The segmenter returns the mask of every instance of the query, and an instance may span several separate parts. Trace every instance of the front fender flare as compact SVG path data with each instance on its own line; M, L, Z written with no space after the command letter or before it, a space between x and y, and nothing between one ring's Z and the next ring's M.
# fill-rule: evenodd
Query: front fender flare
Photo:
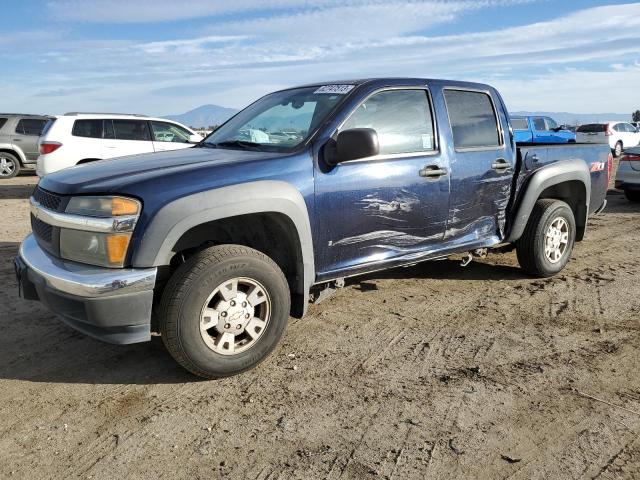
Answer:
M576 181L582 183L585 189L585 200L578 205L579 214L576 219L576 224L585 226L590 202L591 186L591 178L589 168L584 161L577 159L563 160L543 166L534 172L524 186L525 191L516 207L511 226L506 242L512 243L519 239L523 233L535 204L545 190L549 188L563 183Z
M315 279L315 273L312 235L308 213L305 201L298 189L286 182L265 180L223 187L197 193L175 200L161 208L155 215L146 229L139 245L134 254L132 261L134 267L147 267L168 265L174 253L172 250L182 235L194 227L208 222L245 214L274 212L286 215L296 228L300 244L303 266L303 281L302 290L303 298L307 300L309 290Z

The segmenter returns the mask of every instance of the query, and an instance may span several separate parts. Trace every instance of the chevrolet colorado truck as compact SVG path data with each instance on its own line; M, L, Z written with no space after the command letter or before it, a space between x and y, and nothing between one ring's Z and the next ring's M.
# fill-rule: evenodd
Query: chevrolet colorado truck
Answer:
M149 341L153 332L159 332L173 358L190 372L208 379L233 375L255 366L275 348L290 317L303 317L309 302L350 276L460 254L468 260L489 250L506 251L515 248L522 269L533 276L548 277L565 268L575 243L585 237L588 215L604 208L612 158L607 145L582 145L518 147L502 97L488 85L456 81L397 78L361 80L303 86L270 93L241 111L193 148L94 162L42 177L30 200L32 232L22 243L15 264L22 297L42 302L72 327L98 339L119 344Z

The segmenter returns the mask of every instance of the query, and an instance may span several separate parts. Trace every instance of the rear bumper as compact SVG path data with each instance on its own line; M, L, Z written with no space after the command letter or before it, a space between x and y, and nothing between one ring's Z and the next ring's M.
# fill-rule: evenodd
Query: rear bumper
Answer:
M156 268L136 269L111 269L90 266L58 259L51 256L41 249L31 234L22 243L18 256L14 261L21 297L30 300L38 300L59 316L64 322L83 333L106 342L118 344L136 343L150 340L151 313L156 273Z

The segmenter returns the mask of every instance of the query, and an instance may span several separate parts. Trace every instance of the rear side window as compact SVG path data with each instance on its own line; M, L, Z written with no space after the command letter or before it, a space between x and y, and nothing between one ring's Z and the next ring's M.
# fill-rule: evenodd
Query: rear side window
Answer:
M497 120L492 101L488 94L480 92L446 89L444 93L452 129L455 149L499 147L501 144Z
M151 137L147 121L137 120L125 120L113 119L113 126L115 139L120 140L127 140L150 141Z
M514 130L527 130L529 129L528 125L527 120L526 118L512 118L511 120L512 126Z
M167 122L151 121L154 138L154 141L159 142L187 143L192 134L180 126Z
M7 120L7 118L0 118L0 129L2 129L2 127L6 124Z
M343 126L341 130L356 128L372 128L377 132L381 154L399 154L434 150L435 146L434 137L434 131L429 100L426 90L418 89L410 90L394 90L384 91L373 95L357 108Z
M579 127L578 126L577 132L582 133L598 133L606 131L606 124L586 124Z
M544 131L548 128L546 128L545 119L543 118L534 118L533 121L533 125L535 130L538 131Z
M91 138L102 138L103 126L103 120L75 120L72 131L72 136Z
M41 133L47 121L46 119L20 119L16 127L16 133L25 135L40 136Z

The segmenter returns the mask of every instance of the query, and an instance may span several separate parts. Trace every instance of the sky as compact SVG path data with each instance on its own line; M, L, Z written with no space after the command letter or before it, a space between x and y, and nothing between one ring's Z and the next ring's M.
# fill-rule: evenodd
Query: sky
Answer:
M72 111L126 112L156 115L179 114L206 103L239 109L268 92L304 83L383 76L445 78L486 82L500 89L510 111L560 111L578 113L626 113L640 108L640 3L587 0L261 0L0 0L3 27L0 31L0 111L57 114Z

